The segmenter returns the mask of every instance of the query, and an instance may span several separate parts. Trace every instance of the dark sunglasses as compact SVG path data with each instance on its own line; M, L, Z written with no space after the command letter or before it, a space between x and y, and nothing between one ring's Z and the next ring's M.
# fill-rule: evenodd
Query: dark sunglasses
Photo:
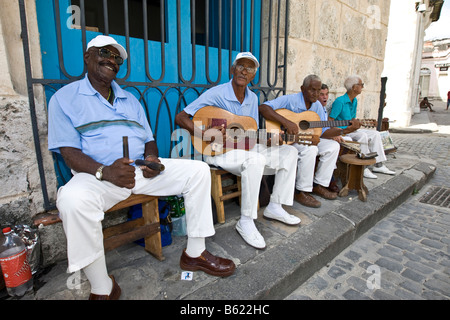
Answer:
M103 58L109 59L112 55L117 65L122 65L124 61L124 59L119 55L114 53L108 49L106 48L100 48L98 52L99 56Z

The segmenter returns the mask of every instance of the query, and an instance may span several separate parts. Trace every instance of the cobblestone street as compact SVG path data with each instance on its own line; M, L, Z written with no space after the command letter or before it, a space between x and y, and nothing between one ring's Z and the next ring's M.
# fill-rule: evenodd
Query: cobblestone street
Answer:
M435 162L437 168L434 177L417 193L404 203L398 207L313 276L285 299L288 300L331 299L338 300L361 300L365 299L386 300L406 299L411 300L450 300L450 209L448 193L450 189L450 141L448 135L439 133L415 134L396 133L391 135L398 149L396 154L413 154ZM439 206L421 202L436 186L447 192L447 202ZM432 118L448 123L448 115L440 117L439 108Z

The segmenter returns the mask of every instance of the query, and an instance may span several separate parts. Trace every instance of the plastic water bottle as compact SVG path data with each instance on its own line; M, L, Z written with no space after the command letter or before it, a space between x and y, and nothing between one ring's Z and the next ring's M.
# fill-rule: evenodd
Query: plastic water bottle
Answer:
M21 239L8 227L2 230L5 237L3 242L0 246L0 263L6 286L8 294L11 296L22 296L33 289L33 280L30 266L27 259L27 253L25 245Z

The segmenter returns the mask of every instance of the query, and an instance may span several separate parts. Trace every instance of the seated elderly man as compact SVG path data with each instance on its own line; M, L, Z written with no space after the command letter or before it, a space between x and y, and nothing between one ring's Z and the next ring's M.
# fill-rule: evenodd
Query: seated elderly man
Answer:
M292 145L296 148L298 159L297 164L295 200L305 206L316 208L321 207L321 202L314 198L311 194L311 192L326 199L332 200L337 198L337 193L328 190L331 178L336 165L337 158L339 154L340 146L338 142L330 139L336 135L338 130L334 128L325 127L321 131L320 141L317 146L295 143ZM309 75L304 80L299 93L282 96L273 100L267 101L260 105L259 109L264 118L277 122L286 129L288 134L299 134L299 129L298 125L287 118L276 112L276 110L283 109L287 109L295 113L301 113L307 111L312 111L316 113L322 122L328 120L323 106L318 100L322 84L321 79L315 75ZM319 161L316 169L316 157L319 156Z
M205 238L214 235L210 195L210 168L201 161L159 158L157 146L144 111L138 100L130 93L124 90L114 81L121 65L127 57L127 51L111 37L100 35L89 42L84 57L88 72L83 79L70 83L56 92L49 102L49 121L48 138L49 150L60 153L74 174L70 181L58 190L57 205L67 239L68 272L83 270L91 285L90 300L115 300L120 297L121 289L113 277L108 276L104 254L102 224L105 212L119 202L126 199L132 194L142 194L158 196L167 196L179 194L184 195L188 238L186 250L181 253L180 268L191 271L201 270L215 276L229 276L235 271L235 265L231 260L217 257L205 250ZM165 164L164 172L133 164L136 159ZM122 136L129 136L129 159L123 155Z
M291 146L287 145L275 146L270 139L266 144L261 141L248 150L237 148L233 148L225 153L205 156L205 161L209 164L220 167L232 173L241 177L242 192L241 199L241 216L236 225L236 229L240 236L251 246L258 249L264 249L266 245L264 238L257 229L254 222L257 218L258 199L260 184L263 174L275 174L275 182L269 203L263 214L265 218L277 220L288 225L296 225L300 223L299 218L286 212L282 205L293 205L293 200L296 164L296 150ZM249 52L242 52L237 55L231 67L232 79L228 82L209 89L177 115L175 121L181 127L188 130L190 134L195 136L197 130L191 117L204 107L211 106L217 107L216 115L219 120L222 110L238 117L243 116L254 120L256 127L259 122L258 105L258 99L255 93L248 88L248 84L254 79L259 63L257 59ZM221 131L221 138L227 140L227 130L223 127ZM197 131L207 131L206 128ZM206 132L200 132L203 137Z
M356 118L357 108L358 102L356 98L362 91L364 84L360 76L355 75L347 78L344 83L347 93L337 98L333 104L329 116L330 120L351 120ZM394 175L394 171L390 170L383 164L387 159L384 150L382 140L380 134L377 130L359 129L345 135L360 143L361 152L365 154L372 152L376 152L377 154L375 167L373 168L373 172ZM370 171L369 168L365 168L364 173L364 177L374 179L378 177Z

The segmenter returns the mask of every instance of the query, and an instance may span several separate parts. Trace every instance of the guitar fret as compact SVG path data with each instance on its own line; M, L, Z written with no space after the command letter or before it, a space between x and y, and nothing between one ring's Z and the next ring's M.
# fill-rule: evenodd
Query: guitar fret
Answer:
M346 120L336 120L332 121L314 121L308 122L310 128L314 128L333 127L345 126L349 125L350 121Z

